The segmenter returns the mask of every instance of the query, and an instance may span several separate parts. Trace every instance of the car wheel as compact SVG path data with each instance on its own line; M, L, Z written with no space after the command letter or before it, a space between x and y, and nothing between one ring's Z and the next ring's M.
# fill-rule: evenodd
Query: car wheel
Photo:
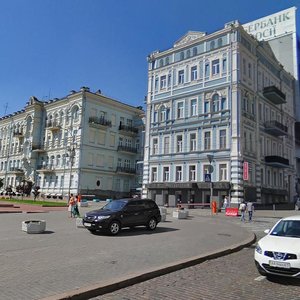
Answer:
M147 227L149 230L155 230L156 226L157 226L157 222L155 218L150 218L148 222Z
M112 221L109 226L109 233L112 235L117 235L119 232L121 228L120 225L121 224L117 221Z

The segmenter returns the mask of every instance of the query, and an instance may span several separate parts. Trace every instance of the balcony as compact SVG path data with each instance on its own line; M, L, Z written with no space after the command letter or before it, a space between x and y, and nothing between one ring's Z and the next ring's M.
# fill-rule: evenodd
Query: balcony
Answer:
M118 166L116 170L117 173L120 173L128 175L128 174L133 175L137 174L136 173L136 169L134 168L128 167L124 167Z
M17 130L13 132L13 136L19 138L23 138L24 136L24 135L23 131L19 130Z
M132 147L128 146L119 145L117 151L119 152L123 152L131 154L137 154L137 149L136 147Z
M54 166L52 165L38 165L37 168L38 171L45 173L52 173L56 170L54 170Z
M282 104L286 103L286 95L275 86L268 86L270 87L265 87L263 90L263 95L275 105Z
M120 131L124 134L134 135L138 134L138 128L131 126L124 125L120 124L119 127L119 131Z
M284 158L280 156L265 156L265 161L266 165L267 165L280 168L285 168L289 167L289 160Z
M45 146L39 145L33 145L32 148L32 152L40 153L45 152L46 152L46 151L44 147Z
M106 128L111 127L111 121L108 120L103 117L89 117L89 125L92 127L102 129L108 129Z
M56 121L47 121L46 126L46 128L53 131L57 131L61 129L61 128L60 124Z
M9 173L18 174L24 174L24 170L20 168L16 167L10 167L8 171Z
M273 121L266 121L264 125L265 125L265 130L266 132L275 136L283 136L288 134L288 130L287 126L286 126L275 120L271 120Z

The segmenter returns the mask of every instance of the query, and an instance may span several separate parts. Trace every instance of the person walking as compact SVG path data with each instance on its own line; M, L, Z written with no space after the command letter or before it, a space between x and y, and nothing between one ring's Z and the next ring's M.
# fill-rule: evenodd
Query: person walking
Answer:
M249 218L249 222L252 221L253 212L254 210L254 206L252 202L251 201L251 200L247 202L247 210Z
M78 208L80 201L79 197L80 196L76 195L74 207L74 217L80 217L79 208Z
M247 207L244 201L244 199L240 204L239 209L241 213L241 221L244 222L245 222L245 217L246 207Z
M68 210L70 213L70 217L72 218L74 214L74 218L75 217L74 210L75 203L75 199L73 195L74 194L71 194L69 200Z

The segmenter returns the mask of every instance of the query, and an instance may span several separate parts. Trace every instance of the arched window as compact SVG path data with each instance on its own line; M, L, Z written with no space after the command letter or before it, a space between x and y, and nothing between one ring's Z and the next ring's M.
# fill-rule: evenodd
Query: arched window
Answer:
M78 121L79 117L79 110L78 106L74 106L72 110L72 120L77 121Z
M191 54L189 48L187 51L186 57L189 58Z
M58 166L59 167L61 163L61 156L59 155L57 155L56 160L56 166Z
M163 59L160 59L159 62L159 67L163 67Z
M214 40L210 42L210 49L214 49L215 47L215 41Z
M62 110L59 115L59 122L61 126L63 123L64 113Z
M166 57L165 62L166 65L170 64L169 63L169 57Z
M223 42L222 38L219 38L217 42L218 43L218 47L222 47L223 43Z

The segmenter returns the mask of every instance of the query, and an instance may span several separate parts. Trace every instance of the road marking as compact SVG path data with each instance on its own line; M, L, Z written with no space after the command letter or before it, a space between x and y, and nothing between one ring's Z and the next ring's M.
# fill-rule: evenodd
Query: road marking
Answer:
M265 279L267 277L265 276L259 276L253 280L257 281L261 281Z

